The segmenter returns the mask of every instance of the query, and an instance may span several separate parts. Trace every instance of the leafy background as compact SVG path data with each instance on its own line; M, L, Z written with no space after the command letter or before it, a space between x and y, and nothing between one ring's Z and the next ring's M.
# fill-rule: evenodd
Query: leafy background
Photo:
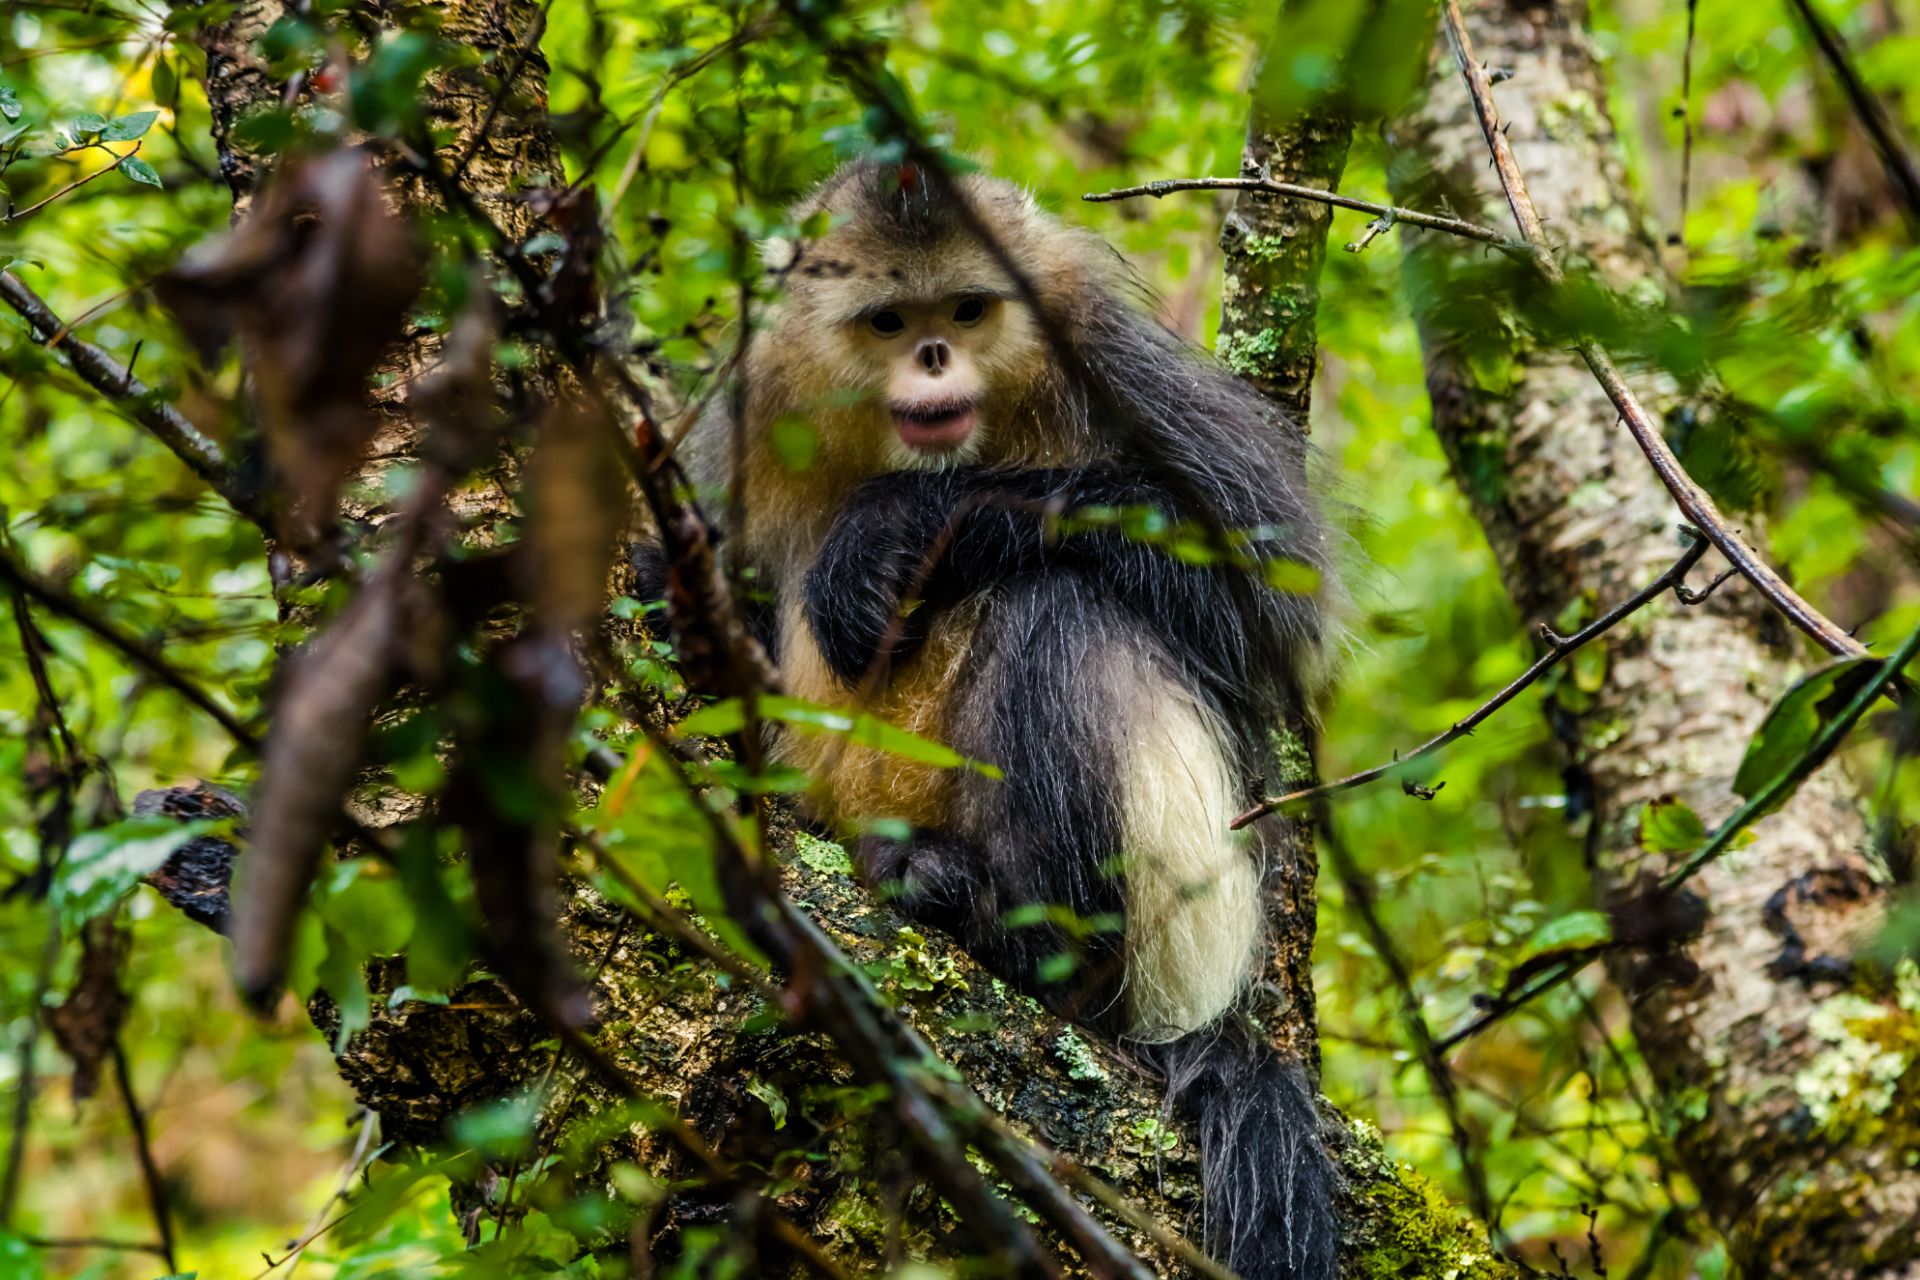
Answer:
M1884 644L1920 622L1912 547L1834 477L1910 495L1920 488L1920 265L1861 138L1783 7L1700 0L1694 61L1692 195L1667 326L1655 335L1612 335L1644 365L1712 363L1733 393L1760 409L1749 440L1688 459L1728 491L1767 495L1772 553L1823 611ZM1125 250L1178 330L1209 343L1217 322L1221 201L1199 194L1118 205L1081 205L1080 194L1155 177L1235 172L1254 52L1271 39L1295 90L1320 85L1364 18L1361 5L1315 0L1277 25L1272 6L1208 0L934 0L855 11L944 141ZM624 266L636 348L693 379L712 367L734 313L740 239L780 228L783 203L869 138L862 112L801 41L757 38L703 64L692 60L765 17L753 4L600 2L554 6L542 45L570 170L598 182ZM214 168L193 29L206 11L23 0L0 14L0 176L15 215L0 227L0 255L84 333L182 406L217 416L238 371L201 368L147 290L156 274L227 221L231 201ZM1357 522L1350 648L1325 709L1321 768L1330 776L1376 763L1451 723L1524 668L1536 650L1427 426L1419 347L1403 301L1395 233L1327 262L1313 435ZM0 515L9 544L247 712L261 705L281 636L257 534L207 496L160 447L59 371L10 313L0 320ZM332 1192L358 1132L352 1100L296 1004L264 1024L245 1015L228 984L221 941L138 891L127 898L134 1007L123 1038L180 1224L183 1265L216 1276L258 1274ZM1589 1204L1611 1274L1720 1275L1726 1264L1680 1176L1662 1170L1662 1125L1615 997L1594 984L1561 992L1472 1044L1459 1058L1470 1120L1508 1229L1543 1266L1555 1244L1584 1275ZM1428 804L1381 785L1339 799L1336 820L1371 874L1434 1025L1463 1018L1545 923L1587 905L1580 815L1568 812L1543 705L1552 685L1533 690L1421 775L1446 787ZM110 838L94 885L68 884L64 921L25 891L38 857L27 728L36 697L12 626L0 627L0 1085L13 1094L38 971L55 927L54 999L75 980L77 921L133 883L142 849ZM1328 1094L1458 1195L1457 1156L1397 1022L1395 996L1331 882L1323 882L1317 966ZM55 684L76 738L108 765L118 796L202 777L243 792L252 778L209 722L68 626L45 620ZM125 1114L110 1092L74 1100L67 1060L44 1041L17 1233L149 1239L151 1232ZM1593 16L1634 181L1662 236L1679 231L1680 99L1688 11L1643 0L1604 0ZM408 1274L435 1262L505 1275L548 1245L462 1261L442 1179L422 1178L366 1230L321 1238L299 1266L336 1277ZM1822 4L1909 135L1920 135L1909 72L1920 55L1920 4ZM0 1237L0 1270L94 1276L156 1275L151 1259L112 1251L39 1251ZM1867 748L1846 762L1875 780L1892 822L1920 818L1920 769ZM432 53L386 47L367 111L404 117ZM1384 199L1383 143L1372 119L1358 129L1344 190ZM1386 104L1406 88L1411 60L1386 52L1360 76ZM346 879L334 919L407 909ZM28 215L21 212L128 151L137 158ZM276 32L293 64L323 43L296 25ZM1430 28L1419 9L1392 15L1416 51ZM1358 236L1363 217L1338 215L1334 245ZM89 790L81 817L102 826L113 816Z

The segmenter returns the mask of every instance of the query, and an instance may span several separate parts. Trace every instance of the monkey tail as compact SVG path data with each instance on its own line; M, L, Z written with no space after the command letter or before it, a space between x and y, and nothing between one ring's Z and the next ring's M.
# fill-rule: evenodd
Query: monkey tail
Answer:
M1321 1121L1303 1065L1268 1046L1243 1020L1231 1014L1215 1025L1163 1044L1144 1046L1138 1051L1167 1074L1170 1104L1191 1114L1197 1122L1202 1166L1204 1235L1208 1251L1246 1280L1333 1280L1337 1273L1338 1236L1334 1206L1335 1174L1321 1137Z

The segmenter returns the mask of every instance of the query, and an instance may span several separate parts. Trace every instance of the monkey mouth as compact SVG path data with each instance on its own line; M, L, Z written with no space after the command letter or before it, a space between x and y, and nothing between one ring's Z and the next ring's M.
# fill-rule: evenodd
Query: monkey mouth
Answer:
M908 447L921 452L943 452L957 448L968 440L976 426L975 405L968 400L941 403L906 405L895 404L891 408L892 421L898 435Z

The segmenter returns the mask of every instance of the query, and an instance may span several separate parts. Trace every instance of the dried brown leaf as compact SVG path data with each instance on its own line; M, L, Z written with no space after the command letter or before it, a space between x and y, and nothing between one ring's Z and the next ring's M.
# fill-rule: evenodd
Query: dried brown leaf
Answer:
M423 607L417 582L405 572L383 572L373 577L337 620L291 663L289 679L279 697L264 752L251 841L233 901L231 924L236 974L243 992L258 1005L271 1000L282 980L295 916L307 893L326 842L339 825L342 804L362 759L364 742L376 704L392 683L405 636L412 630Z
M344 149L283 164L250 216L227 234L198 247L158 283L160 295L202 347L216 347L237 333L254 388L274 463L288 490L284 532L296 546L312 547L331 526L338 487L361 457L377 425L367 406L367 379L397 336L422 280L421 254L378 175L365 155Z
M71 1094L77 1100L89 1099L96 1089L101 1066L111 1050L130 1003L119 980L129 943L129 932L109 915L90 920L82 934L82 950L77 977L64 1002L46 1011L47 1024L60 1048L74 1061Z

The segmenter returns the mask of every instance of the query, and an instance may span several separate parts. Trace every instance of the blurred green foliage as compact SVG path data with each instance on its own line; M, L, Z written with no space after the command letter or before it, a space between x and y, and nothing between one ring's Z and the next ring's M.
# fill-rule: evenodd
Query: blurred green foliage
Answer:
M1675 299L1639 299L1613 338L1639 368L1690 380L1710 368L1742 410L1739 440L1705 423L1674 443L1715 492L1771 506L1773 552L1823 610L1882 644L1920 623L1913 536L1887 519L1883 496L1920 493L1920 262L1842 105L1780 7L1701 0L1693 70L1691 210L1679 220L1681 6L1604 0L1594 17L1635 182L1661 233L1686 233ZM59 1000L78 978L80 921L113 906L132 933L123 1039L179 1222L181 1266L205 1276L254 1275L326 1204L359 1134L352 1101L297 1007L253 1022L228 988L221 941L129 884L163 854L147 826L119 826L135 791L205 778L244 792L254 768L207 720L70 624L37 615L61 712L92 769L75 799L76 839L48 906L37 900L36 690L14 625L0 626L0 1095L14 1092L33 999ZM1216 326L1221 202L1202 195L1087 207L1080 194L1154 178L1235 172L1255 52L1270 44L1286 60L1281 92L1315 93L1358 39L1362 112L1387 112L1413 80L1426 17L1419 6L1311 2L1286 19L1240 0L927 0L842 14L845 31L877 46L939 140L1105 236L1133 261L1171 326L1205 344ZM784 230L784 204L873 136L875 121L763 4L599 2L553 5L542 45L569 172L601 190L633 351L693 385L725 359L746 241ZM83 334L232 441L236 368L202 369L147 291L157 273L228 220L191 33L217 10L19 0L0 19L0 256ZM1420 360L1391 234L1358 255L1334 252L1326 270L1313 432L1342 498L1359 513L1351 652L1324 716L1322 769L1331 776L1374 764L1448 726L1525 668L1536 652L1429 429ZM243 712L257 713L283 643L260 540L158 445L64 372L8 312L0 315L0 517L7 545ZM1545 706L1552 689L1539 687L1420 771L1446 790L1423 805L1389 784L1342 796L1335 811L1406 951L1430 1023L1451 1026L1522 957L1589 937L1582 814L1568 811ZM1591 1204L1609 1272L1670 1276L1723 1274L1725 1259L1663 1155L1664 1129L1614 995L1574 983L1470 1045L1459 1057L1468 1115L1508 1231L1538 1263L1551 1243L1582 1259ZM140 1252L27 1246L20 1237L153 1238L127 1121L109 1087L86 1103L68 1096L67 1063L44 1038L15 1235L0 1234L0 1274L153 1277L162 1269ZM636 1168L615 1172L624 1201L547 1200L516 1229L470 1254L447 1206L447 1167L381 1166L353 1223L313 1241L299 1264L317 1276L593 1274L577 1247L659 1193ZM1459 1193L1456 1152L1397 1018L1397 995L1328 881L1317 962L1328 1094L1384 1129L1389 1148ZM428 848L389 867L351 862L332 867L310 915L295 971L326 983L352 1023L363 957L408 950L409 996L443 1000L466 962L470 888ZM344 119L319 109L265 113L247 122L248 145L272 152L305 135L412 128L423 75L464 57L423 28L368 50ZM672 786L614 785L583 819L638 879L716 905L695 812ZM1909 135L1920 136L1920 96L1911 92L1920 3L1823 3ZM355 6L328 2L270 32L260 52L289 72L322 57ZM435 727L426 716L382 726L378 747L403 786L436 786ZM1893 822L1920 820L1920 766L1860 752ZM451 1135L456 1159L525 1142L526 1112L504 1104ZM1370 121L1359 129L1344 190L1382 198L1384 147ZM1334 243L1355 238L1362 215L1337 215ZM622 728L603 715L588 724L626 749Z

